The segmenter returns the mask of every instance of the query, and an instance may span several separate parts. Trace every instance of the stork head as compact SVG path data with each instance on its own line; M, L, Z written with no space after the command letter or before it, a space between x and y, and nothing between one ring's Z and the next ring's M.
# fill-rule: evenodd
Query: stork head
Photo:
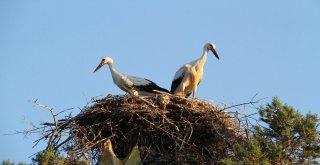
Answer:
M95 72L100 69L100 68L106 64L112 64L113 62L112 58L108 57L106 57L102 59L100 63L94 71Z
M214 43L208 43L205 45L205 49L207 50L211 50L214 55L215 55L218 60L219 60L219 56L216 50L216 47Z

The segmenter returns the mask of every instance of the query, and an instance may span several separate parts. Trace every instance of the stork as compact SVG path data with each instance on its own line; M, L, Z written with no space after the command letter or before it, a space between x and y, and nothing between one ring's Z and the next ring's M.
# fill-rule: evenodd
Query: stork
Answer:
M155 83L150 80L138 77L132 76L128 76L116 70L113 66L113 59L109 57L106 57L102 59L100 63L94 71L95 72L100 69L100 68L106 64L108 64L110 70L112 75L113 82L122 90L128 93L133 96L152 96L156 94L155 90L167 93L171 93L168 90L160 87Z
M187 97L191 95L192 92L193 99L195 96L195 92L196 94L197 87L201 81L203 76L203 68L208 56L208 52L210 49L219 61L219 57L217 52L215 44L211 43L208 43L204 45L203 52L202 56L198 59L184 65L176 72L172 82L171 89L171 93L175 95L183 97Z

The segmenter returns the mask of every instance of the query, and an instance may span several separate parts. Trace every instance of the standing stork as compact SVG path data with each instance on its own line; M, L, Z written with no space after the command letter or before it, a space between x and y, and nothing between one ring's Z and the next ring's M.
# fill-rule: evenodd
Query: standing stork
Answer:
M113 66L113 62L112 58L108 57L104 57L100 63L94 71L95 72L100 69L100 68L106 64L108 64L112 75L113 82L122 90L128 93L133 96L152 96L156 94L155 90L170 93L169 91L165 89L160 87L156 84L150 80L138 77L132 76L128 76L116 70Z
M208 43L204 45L203 52L202 56L198 59L182 66L175 74L171 87L171 93L175 95L183 97L187 97L191 95L192 92L193 99L195 96L195 92L196 94L197 87L201 81L203 76L203 68L208 56L208 52L210 49L219 61L219 57L217 51L216 53L216 48L215 44L211 43Z

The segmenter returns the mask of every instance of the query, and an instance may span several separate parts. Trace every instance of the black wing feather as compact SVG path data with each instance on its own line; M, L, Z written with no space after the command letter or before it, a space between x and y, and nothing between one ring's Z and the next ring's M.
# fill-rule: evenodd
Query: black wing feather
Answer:
M170 94L174 94L174 92L180 84L182 82L183 76L182 74L182 76L172 81L171 88L170 92L172 93Z
M149 84L145 85L138 85L140 86L134 85L134 88L140 91L151 92L149 93L154 93L154 90L163 91L161 92L171 93L168 90L159 86L155 83L150 80L146 79L146 80L150 82Z

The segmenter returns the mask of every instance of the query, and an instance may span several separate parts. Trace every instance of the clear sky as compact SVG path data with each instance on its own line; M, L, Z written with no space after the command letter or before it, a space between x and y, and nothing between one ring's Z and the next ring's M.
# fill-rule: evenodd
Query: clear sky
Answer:
M142 0L111 1L99 0L92 1L84 0L32 0L28 1L16 0L0 0L0 92L0 161L7 159L18 161L31 162L29 156L44 148L45 142L32 150L33 142L38 136L7 135L30 127L30 121L37 124L41 121L53 121L47 111L34 107L30 100L37 98L40 102L54 108L56 112L69 108L75 108L72 114L76 115L91 97L112 94L124 94L113 84L108 67L103 68L93 75L93 71L103 57L108 56L114 58L114 66L123 73L151 79L161 86L169 89L174 74L180 66L201 56L203 47L206 42L215 42L220 57L219 61L210 53L205 68L204 78L198 89L197 97L229 104L241 103L250 100L253 95L259 93L258 97L268 97L262 104L270 101L273 96L279 96L282 101L294 106L304 113L308 112L319 113L320 71L320 1L316 0L299 1L295 0L244 1L184 0L177 1L167 0L158 1Z

